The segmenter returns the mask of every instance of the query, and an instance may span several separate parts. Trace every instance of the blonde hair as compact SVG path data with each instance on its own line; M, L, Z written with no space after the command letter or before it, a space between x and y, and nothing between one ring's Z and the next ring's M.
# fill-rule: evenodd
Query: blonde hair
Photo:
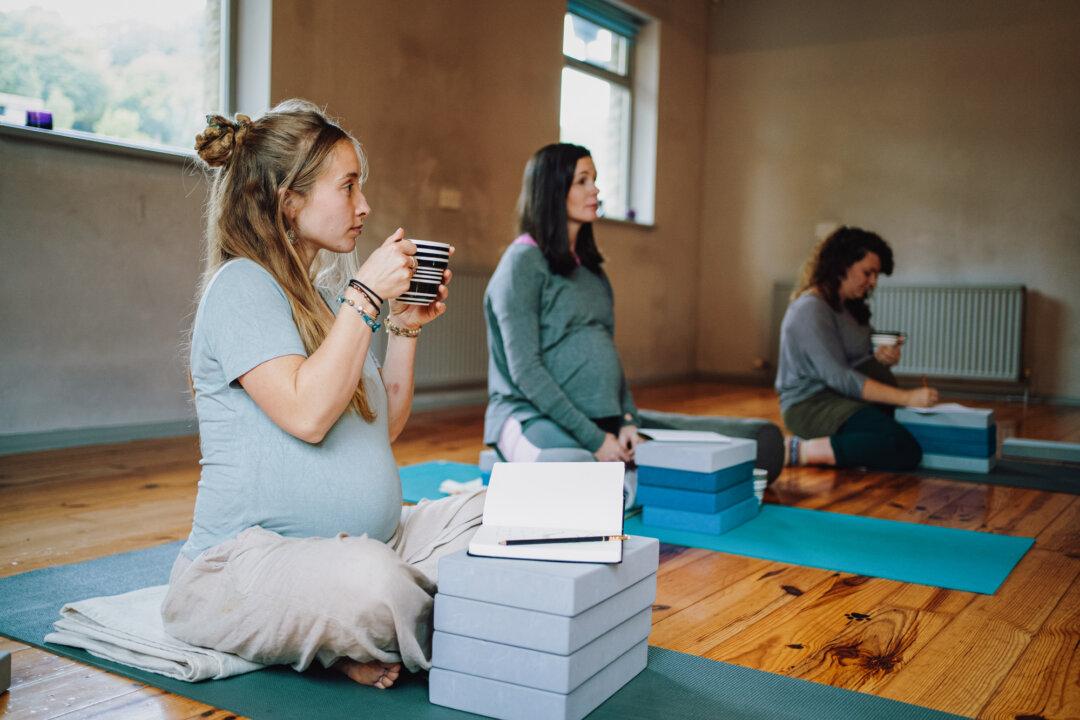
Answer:
M196 137L195 148L212 178L206 209L206 265L200 286L200 295L221 265L235 258L248 258L266 269L283 289L291 307L293 318L309 356L324 342L334 318L316 287L341 288L358 265L352 253L341 255L320 250L309 270L288 237L282 201L285 189L303 196L312 189L334 147L343 140L354 145L361 165L361 183L366 178L366 159L358 142L314 104L301 100L286 100L256 120L237 114L234 121L220 115L207 115L207 128ZM370 423L375 417L361 378L349 406Z

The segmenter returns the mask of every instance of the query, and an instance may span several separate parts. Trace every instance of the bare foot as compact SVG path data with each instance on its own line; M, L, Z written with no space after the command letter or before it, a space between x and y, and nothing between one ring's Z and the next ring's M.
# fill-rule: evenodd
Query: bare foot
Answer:
M334 666L355 682L381 689L386 689L392 686L399 676L401 671L401 663L384 663L377 661L371 661L363 663L346 658L342 658Z

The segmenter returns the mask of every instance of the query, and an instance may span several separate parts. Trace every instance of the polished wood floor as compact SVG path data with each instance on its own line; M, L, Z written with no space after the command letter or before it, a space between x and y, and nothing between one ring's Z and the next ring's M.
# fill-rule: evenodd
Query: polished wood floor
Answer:
M1080 718L1080 496L917 478L900 474L788 469L765 495L768 502L951 527L1036 537L1037 542L995 596L986 596L794 566L700 550L664 546L651 644L969 716L1017 719ZM189 530L198 472L196 443L191 437L0 457L0 577L181 539ZM233 715L0 637L0 649L13 652L12 690L0 697L0 715L6 718L225 718ZM440 459L474 462L481 447L482 407L417 414L394 449L401 464ZM636 393L640 406L689 413L768 417L779 422L773 393L767 389L709 384L684 384L642 388ZM1080 442L1080 409L998 404L999 438L1013 435Z

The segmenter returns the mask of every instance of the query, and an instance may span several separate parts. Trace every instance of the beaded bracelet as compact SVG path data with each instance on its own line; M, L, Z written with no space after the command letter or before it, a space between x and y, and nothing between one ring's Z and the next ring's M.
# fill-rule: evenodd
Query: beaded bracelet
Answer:
M367 296L374 306L379 307L384 303L383 298L376 293L369 287L355 278L349 280L349 286L350 286Z
M408 338L417 338L421 331L421 327L410 329L402 327L394 323L388 318L385 321L386 331L398 336Z
M373 334L378 331L382 325L382 324L370 316L352 300L342 295L338 297L338 302L343 303L348 305L358 313L371 330Z

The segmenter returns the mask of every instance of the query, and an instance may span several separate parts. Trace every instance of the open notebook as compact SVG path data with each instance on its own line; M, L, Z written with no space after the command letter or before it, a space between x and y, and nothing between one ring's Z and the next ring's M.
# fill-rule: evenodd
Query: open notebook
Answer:
M489 481L482 523L467 548L470 555L511 558L579 562L617 563L622 561L622 541L560 543L525 545L502 545L501 540L519 539L620 535L623 527L623 463L582 462L578 463L495 463Z

